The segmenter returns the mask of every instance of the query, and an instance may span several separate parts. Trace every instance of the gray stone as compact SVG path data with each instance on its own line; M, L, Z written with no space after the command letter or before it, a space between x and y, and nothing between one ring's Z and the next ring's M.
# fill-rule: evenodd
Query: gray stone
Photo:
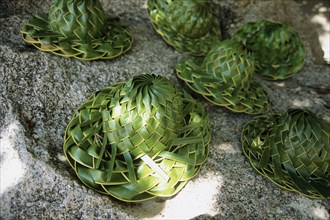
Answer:
M311 200L298 194L280 189L266 179L254 172L241 150L240 137L241 127L254 116L233 113L223 108L213 106L195 94L194 96L203 103L210 115L212 131L212 138L209 157L199 175L195 178L175 197L166 199L157 199L136 204L123 203L105 195L98 194L81 183L65 159L62 148L64 130L75 110L90 94L105 86L124 80L141 73L152 73L164 76L178 86L184 86L176 77L174 70L176 63L185 57L167 45L153 29L147 17L144 0L131 0L127 1L113 0L110 5L107 1L103 1L108 14L111 8L129 28L134 37L134 45L131 51L120 58L110 61L83 62L73 59L68 59L41 52L23 42L18 28L30 17L29 13L46 10L48 2L33 0L17 0L1 4L8 10L0 15L0 96L1 180L0 195L1 218L8 219L134 219L144 218L167 219L185 219L189 218L206 219L329 219L330 201ZM314 54L311 52L307 54L307 63L298 74L287 80L279 82L273 82L257 79L268 93L272 104L272 112L281 112L290 107L301 107L308 108L322 118L330 122L330 83L329 66L315 64ZM266 12L257 16L258 8L264 10L264 4L278 1L249 1L244 5L232 5L237 1L223 0L220 6L224 8L232 8L233 13L228 13L228 35L234 32L238 26L253 18L266 18ZM291 20L302 21L299 10ZM308 37L303 37L307 49L311 51ZM250 8L253 15L247 15ZM268 14L276 14L272 10Z

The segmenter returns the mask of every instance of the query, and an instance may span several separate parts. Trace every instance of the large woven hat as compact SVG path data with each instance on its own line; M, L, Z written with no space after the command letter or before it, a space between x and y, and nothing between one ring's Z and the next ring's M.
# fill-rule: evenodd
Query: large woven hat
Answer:
M276 22L264 20L252 22L243 25L234 35L232 38L244 44L248 49L254 53L256 61L256 73L262 77L272 80L283 80L295 74L303 67L305 55L305 50L301 39L298 33L294 29L287 25Z
M254 72L254 60L242 46L236 42L231 40L225 40L227 41L218 42L209 52L204 59L196 58L191 59L182 62L177 65L176 69L178 77L184 81L194 91L202 95L208 100L216 105L223 106L235 112L241 112L249 114L258 114L267 111L269 107L269 103L267 95L260 85L252 81L252 77Z
M48 14L42 13L34 16L25 24L21 28L23 39L27 42L32 44L37 48L43 51L49 52L66 57L73 57L81 60L112 59L122 54L131 48L132 38L128 31L120 24L117 18L107 19L99 0L53 0Z
M324 199L330 199L330 124L318 118L312 113L306 110L296 109L289 109L288 111L280 115L259 116L247 123L243 129L242 138L242 147L252 166L258 173L268 178L277 185L287 190L299 192L305 196L312 198Z
M209 122L208 117L202 105L196 102L192 97L182 90L175 88L167 79L154 75L137 75L125 83L119 83L101 90L90 97L79 108L68 125L65 133L64 152L70 164L82 182L96 191L110 195L120 200L131 202L136 202L150 199L158 196L163 197L173 196L184 187L186 183L198 173L208 154L210 137Z
M204 56L209 51L211 46L215 41L219 41L221 35L219 21L212 11L209 2L205 0L191 0L187 1L181 0L148 0L147 3L149 16L156 31L162 36L165 41L179 51L187 53L196 56Z

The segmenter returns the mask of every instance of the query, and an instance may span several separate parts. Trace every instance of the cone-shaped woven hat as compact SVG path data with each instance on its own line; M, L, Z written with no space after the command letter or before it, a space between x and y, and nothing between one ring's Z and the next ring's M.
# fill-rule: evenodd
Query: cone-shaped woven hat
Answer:
M197 102L183 90L175 88L168 80L159 76L151 75L137 75L125 83L121 83L105 88L91 96L87 101L80 106L67 127L65 134L64 152L69 162L82 182L96 191L110 195L120 200L131 202L136 202L150 199L156 197L166 197L173 196L183 188L187 182L197 174L208 155L210 136L208 116L201 104Z
M248 122L243 129L242 138L242 147L252 166L258 173L268 178L277 185L287 190L298 192L307 197L321 199L330 199L330 124L318 118L312 113L306 110L296 109L289 109L288 111L280 115L260 116Z
M43 51L49 52L66 57L73 57L81 60L112 59L122 54L131 48L132 38L128 31L122 26L116 18L107 19L99 0L52 0L49 13L37 14L31 18L28 22L21 27L22 36L25 41L32 44L37 48Z
M301 39L298 33L289 26L284 24L265 20L259 20L261 21L251 22L244 25L234 34L233 39L242 43L251 51L254 53L256 64L256 73L264 78L272 80L283 80L295 74L303 67L305 56L305 50Z
M204 59L195 58L179 63L176 68L177 74L180 79L184 80L189 87L196 92L202 95L208 100L216 105L223 106L235 112L240 112L250 114L258 114L267 111L269 107L269 103L267 95L260 85L252 81L252 77L254 72L254 60L243 47L243 46L232 40L228 40L216 43Z
M191 0L187 1L179 0L148 0L147 3L149 16L156 31L162 36L165 41L179 51L187 53L196 56L204 56L209 51L211 46L215 41L219 41L221 36L218 18L213 13L208 1L204 0Z

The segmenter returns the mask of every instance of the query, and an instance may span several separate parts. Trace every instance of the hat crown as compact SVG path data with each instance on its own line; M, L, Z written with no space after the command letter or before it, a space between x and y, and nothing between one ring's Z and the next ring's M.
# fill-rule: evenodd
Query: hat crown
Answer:
M216 23L215 18L211 10L209 3L204 0L195 0L187 1L177 0L172 2L173 3L169 6L168 15L164 18L168 19L168 23L171 24L171 28L172 28L178 33L183 35L187 37L196 38L202 37L209 33Z
M138 75L129 80L124 86L116 91L113 97L118 98L120 101L115 105L111 107L110 111L114 111L115 109L120 107L127 110L118 115L118 121L124 121L127 123L131 123L135 130L138 131L142 129L151 135L148 140L144 142L145 148L150 150L142 152L151 157L164 150L168 150L178 136L178 130L181 126L182 112L182 100L178 93L178 91L169 81L162 77L153 75ZM140 152L133 149L130 152L134 158L138 157ZM129 139L136 137L129 136ZM127 117L128 115L132 116L131 118Z
M254 71L254 62L253 58L243 46L231 40L227 40L221 42L214 46L206 56L203 62L204 67L208 73L208 74L213 75L222 82L227 84L232 83L231 87L236 88L248 88L250 84Z
M49 12L49 25L51 30L57 33L61 33L65 38L76 39L82 41L86 41L101 38L105 33L105 28L106 18L105 13L99 1L100 0L53 0Z
M306 155L308 159L312 159L319 156L318 154L319 148L323 148L326 143L329 143L328 135L324 135L325 133L329 134L330 130L330 126L326 122L321 119L317 118L313 113L306 110L300 109L289 109L286 113L280 116L277 120L270 131L274 136L275 143L282 143L278 145L279 149L285 151L290 150L299 150L299 148L303 147L307 153Z

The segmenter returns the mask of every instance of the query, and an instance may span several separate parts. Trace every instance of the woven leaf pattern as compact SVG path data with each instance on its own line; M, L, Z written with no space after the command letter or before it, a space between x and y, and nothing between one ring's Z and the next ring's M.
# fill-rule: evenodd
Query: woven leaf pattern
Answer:
M187 53L196 56L204 56L209 50L211 46L215 41L219 41L221 36L219 22L214 15L208 2L204 0L192 0L188 1L176 0L147 0L149 16L156 31L162 36L165 41L179 51Z
M240 42L245 45L248 49L254 53L256 61L256 73L262 77L272 80L283 80L295 74L303 67L305 54L305 50L301 39L298 33L290 27L284 24L265 20L259 20L261 21L251 22L244 25L234 34L233 39Z
M287 190L299 192L303 195L311 198L326 199L330 199L330 125L326 122L318 118L312 113L306 110L296 109L290 109L281 115L264 116L260 116L248 122L243 129L242 136L242 147L245 154L248 158L253 168L259 173L268 178L277 185Z
M99 1L81 1L69 0L64 1L62 0L57 0L52 4L49 13L49 23L50 29L54 32L62 34L64 38L69 38L78 39L82 41L88 40L92 40L100 38L105 35L105 31L106 17L101 5Z
M254 60L242 46L231 40L226 40L214 45L204 59L196 58L179 63L176 68L177 74L180 79L184 80L189 87L196 92L202 95L208 100L216 105L223 106L235 112L243 112L249 114L258 114L267 111L269 107L269 102L266 94L262 88L256 83L251 81L254 71Z
M49 52L66 57L73 57L81 60L112 59L126 52L131 48L132 42L132 38L130 34L119 22L117 18L112 18L106 19L105 14L99 1L100 0L54 0L48 14L37 14L30 19L26 24L21 27L22 36L25 41L32 44L37 48L43 51Z
M210 139L210 134L208 117L202 105L193 100L187 93L174 87L170 82L160 76L150 75L139 75L124 83L120 83L103 89L93 95L84 103L80 106L67 127L65 134L64 152L69 162L83 183L99 192L107 194L124 201L133 202L147 200L157 196L164 197L172 196L182 189L185 184L198 173L208 154L208 146Z

